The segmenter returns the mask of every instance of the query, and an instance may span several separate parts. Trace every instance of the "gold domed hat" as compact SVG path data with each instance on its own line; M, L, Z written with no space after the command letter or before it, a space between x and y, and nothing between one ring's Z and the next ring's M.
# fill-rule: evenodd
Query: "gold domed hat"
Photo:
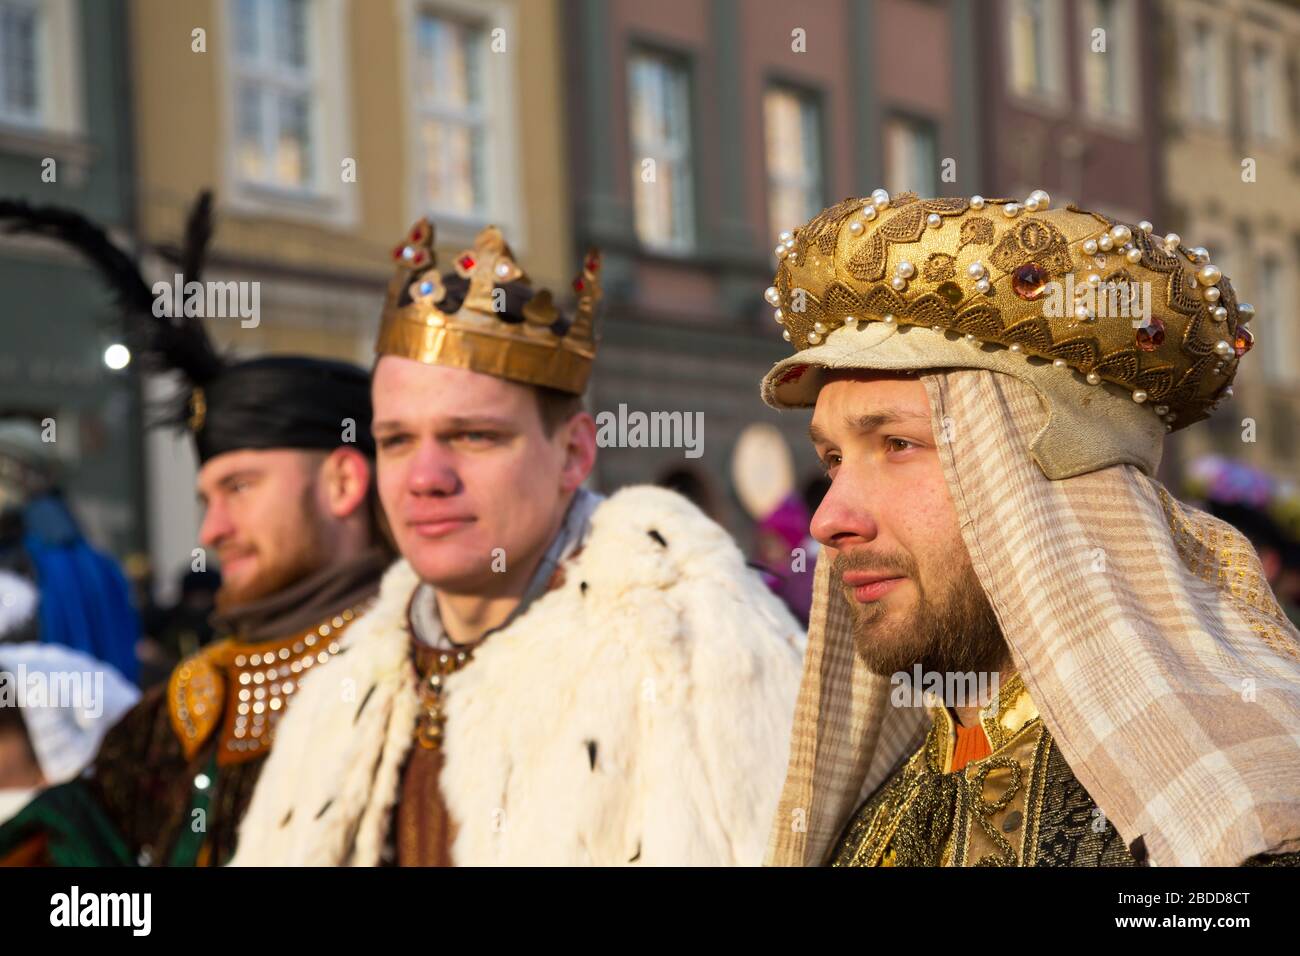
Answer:
M796 354L776 364L763 381L763 399L777 408L813 406L826 369L912 370L985 367L1030 381L1043 399L1050 417L1033 450L1049 477L1065 477L1123 460L1154 471L1163 433L1203 419L1230 391L1239 360L1254 342L1247 324L1253 314L1203 248L1187 248L1177 235L1154 236L1151 223L1126 224L1074 206L1054 210L1045 191L1036 190L1025 200L970 198L921 199L908 192L892 198L881 188L870 197L844 200L779 239L777 278L765 295Z
M426 363L463 368L525 384L548 387L573 394L584 393L596 352L595 311L601 297L599 252L590 249L573 284L577 299L571 312L559 310L547 289L535 289L497 227L489 226L480 231L472 247L455 256L451 272L440 273L436 266L433 224L421 218L394 250L395 274L389 284L375 354L394 355Z

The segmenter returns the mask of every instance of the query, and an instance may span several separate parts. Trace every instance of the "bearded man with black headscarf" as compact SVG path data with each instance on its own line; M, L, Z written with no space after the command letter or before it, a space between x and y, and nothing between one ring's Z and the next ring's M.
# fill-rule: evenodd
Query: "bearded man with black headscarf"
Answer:
M1 202L0 223L67 242L90 260L118 293L143 359L186 380L171 416L189 430L199 465L196 489L205 511L198 544L220 559L222 578L213 625L220 638L183 662L109 731L85 778L46 791L0 830L0 857L67 865L219 865L233 855L237 830L275 736L277 724L293 701L301 677L330 663L345 631L372 601L391 556L373 488L374 453L368 373L346 362L296 355L274 355L236 362L217 354L197 318L153 314L154 297L131 260L99 227L69 210ZM197 277L201 249L210 231L207 195L191 214L183 272L187 285Z

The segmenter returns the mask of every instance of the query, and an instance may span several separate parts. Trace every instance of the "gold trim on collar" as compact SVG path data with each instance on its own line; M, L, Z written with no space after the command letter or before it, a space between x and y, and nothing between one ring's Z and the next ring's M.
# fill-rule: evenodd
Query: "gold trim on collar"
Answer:
M981 712L980 721L993 751L999 750L1027 724L1039 715L1037 710L1018 672L1000 685L997 699Z
M309 629L284 638L254 643L225 639L208 646L176 668L169 681L168 707L171 724L187 760L192 759L220 728L217 759L219 766L234 765L264 754L273 739L275 726L297 687L301 675L326 662L340 650L339 639L348 626L368 608L368 601L327 617Z
M1040 715L1021 677L1018 673L1004 681L1000 681L997 696L979 713L979 721L989 743L991 753L998 751L1029 723ZM929 707L930 714L939 732L939 747L932 756L939 762L933 769L937 772L946 772L951 762L956 723L947 706L941 703Z
M213 643L184 661L173 671L169 680L167 699L170 722L187 760L192 759L217 727L222 714L222 700L225 688L225 670L232 652L233 642L228 639Z

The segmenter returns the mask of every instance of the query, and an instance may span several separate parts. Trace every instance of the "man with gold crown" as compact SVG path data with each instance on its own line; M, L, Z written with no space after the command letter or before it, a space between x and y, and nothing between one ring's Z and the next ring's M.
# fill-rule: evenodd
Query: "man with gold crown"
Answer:
M234 863L249 865L723 865L760 863L783 772L798 679L802 629L747 564L729 536L685 499L664 489L632 486L604 499L582 488L595 460L595 423L581 404L595 354L594 313L600 295L599 256L590 252L575 283L576 309L561 312L547 291L534 289L498 230L489 226L444 274L435 265L433 227L423 219L398 247L378 341L372 391L380 496L402 556L384 579L377 605L351 628L332 670L304 682L252 800Z
M1255 552L1233 527L1176 501L1154 479L1164 434L1202 419L1228 394L1241 357L1252 345L1251 316L1206 250L1075 207L1055 208L1041 189L1026 200L894 197L879 189L866 199L845 200L781 239L777 277L767 296L796 351L764 377L763 398L775 408L814 407L809 435L833 482L811 525L822 549L786 782L770 836L768 863L779 865L910 866L1077 866L1295 864L1300 856L1300 642L1262 576Z

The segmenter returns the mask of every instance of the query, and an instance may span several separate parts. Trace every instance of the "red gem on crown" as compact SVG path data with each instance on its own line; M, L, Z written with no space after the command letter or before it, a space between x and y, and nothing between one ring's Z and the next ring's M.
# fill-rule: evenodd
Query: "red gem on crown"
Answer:
M464 270L469 271L473 270L476 264L476 260L469 254L464 254L457 260L457 264Z
M1165 324L1158 318L1152 317L1146 325L1139 327L1135 334L1136 345L1143 351L1154 351L1164 342L1166 335Z
M1016 269L1012 277L1012 287L1015 294L1024 299L1031 301L1041 298L1047 292L1047 284L1050 280L1050 276L1046 269L1035 262L1029 262Z
M576 293L582 293L586 287L583 279L579 277L573 281L573 287Z
M1234 351L1238 357L1244 356L1253 346L1254 342L1254 337L1249 329L1243 327L1238 329L1234 341Z

